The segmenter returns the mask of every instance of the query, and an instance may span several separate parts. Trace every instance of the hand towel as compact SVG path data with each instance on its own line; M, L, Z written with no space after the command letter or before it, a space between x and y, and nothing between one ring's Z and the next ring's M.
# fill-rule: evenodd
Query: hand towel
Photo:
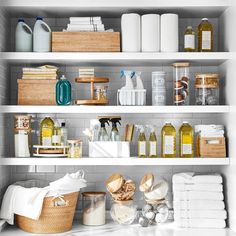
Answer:
M70 22L101 22L101 17L99 16L95 17L71 17L69 18Z
M141 32L140 25L141 27L140 19L140 15L133 13L129 13L131 14L123 14L121 18L121 29L122 35L121 33L122 39L122 51L125 52L140 52L141 48Z
M226 225L225 220L213 219L180 219L182 220L175 221L175 225L176 223L177 227L190 228L212 228L221 229L226 227Z
M226 210L181 210L179 211L174 211L174 219L193 219L197 218L206 219L221 219L223 220L227 219L227 214Z
M142 39L141 38L142 45L142 51L145 52L159 52L160 50L160 15L156 14L145 14L147 15L142 15L141 19L142 31L141 29Z
M218 192L200 191L174 191L173 193L174 201L185 200L223 200L224 198L224 196L222 192Z
M222 192L223 190L223 185L221 184L186 184L184 183L176 184L177 183L173 184L173 191L201 191L218 192Z
M180 183L190 183L194 184L198 183L209 184L219 184L223 182L222 176L218 174L206 175L195 175L195 173L193 172L185 172L187 173L182 173L174 174L172 180L173 184Z
M176 211L183 210L221 210L225 209L225 205L223 201L209 200L193 200L189 201L173 201L174 210Z

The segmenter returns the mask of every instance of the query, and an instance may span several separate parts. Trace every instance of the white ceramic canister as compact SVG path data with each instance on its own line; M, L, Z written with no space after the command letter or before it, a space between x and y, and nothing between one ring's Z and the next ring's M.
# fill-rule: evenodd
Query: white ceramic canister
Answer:
M16 27L15 34L15 51L18 52L32 52L33 42L33 33L31 29L24 21L24 19L19 19Z
M51 35L51 30L49 26L43 21L43 18L39 17L37 17L36 22L34 26L33 35L33 51L36 52L50 52L51 50L51 40L52 42Z

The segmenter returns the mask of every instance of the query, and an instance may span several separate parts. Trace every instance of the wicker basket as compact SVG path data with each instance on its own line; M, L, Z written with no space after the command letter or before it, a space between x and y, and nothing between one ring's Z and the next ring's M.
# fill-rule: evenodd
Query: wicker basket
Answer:
M20 215L16 215L16 223L19 228L27 232L32 233L38 233L42 234L53 233L58 233L65 232L71 230L77 201L79 196L79 192L76 192L68 194L64 194L62 198L58 197L47 197L44 199L42 211L39 220L34 220ZM66 204L60 206L60 203L64 201L61 200L64 200Z

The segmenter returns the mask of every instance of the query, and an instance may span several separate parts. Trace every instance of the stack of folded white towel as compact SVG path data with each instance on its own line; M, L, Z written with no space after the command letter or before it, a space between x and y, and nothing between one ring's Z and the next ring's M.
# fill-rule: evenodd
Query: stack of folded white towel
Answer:
M189 228L225 228L226 226L225 221L227 217L227 213L225 209L223 190L223 184L222 176L218 174L206 175L196 175L192 173L183 173L175 174L172 179L173 185L173 196L174 218L175 222L178 227Z

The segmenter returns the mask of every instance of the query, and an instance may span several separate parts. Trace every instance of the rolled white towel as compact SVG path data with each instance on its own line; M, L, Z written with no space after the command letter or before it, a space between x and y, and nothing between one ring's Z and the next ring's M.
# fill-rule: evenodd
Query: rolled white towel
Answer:
M224 196L222 192L218 192L200 191L174 191L173 195L174 199L174 201L185 200L223 200L224 198Z
M226 226L225 220L213 219L182 219L175 222L177 226L177 227L188 228L214 228L218 229L225 228Z
M218 174L206 175L195 175L195 173L193 172L185 172L187 173L182 173L174 174L172 178L172 180L173 184L178 183L190 183L194 184L198 183L207 184L219 184L223 182L222 176Z
M173 206L175 211L184 210L217 210L221 210L225 209L225 205L223 201L209 200L192 200L190 201L173 201Z
M173 191L201 191L218 192L222 192L223 190L223 185L221 184L187 184L182 183L178 184L173 184Z
M193 219L197 218L206 219L220 219L224 220L227 219L227 214L226 210L181 210L179 211L174 211L174 218L175 220L182 219Z

